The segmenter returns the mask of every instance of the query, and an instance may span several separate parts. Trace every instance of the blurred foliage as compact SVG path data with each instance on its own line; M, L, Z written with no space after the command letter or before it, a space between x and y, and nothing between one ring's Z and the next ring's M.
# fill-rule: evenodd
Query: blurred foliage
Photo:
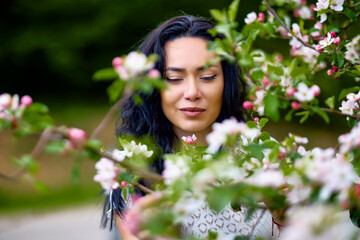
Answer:
M153 29L160 23L173 16L184 14L209 17L209 9L227 7L231 1L202 0L194 1L189 0L175 1L154 0L126 1L104 0L78 0L74 1L64 0L37 0L31 1L22 0L4 1L0 10L0 31L2 35L0 42L0 60L2 85L0 91L13 93L50 96L54 93L59 93L63 96L105 96L106 83L93 83L91 79L92 74L98 69L110 66L113 57L127 53L139 43L146 33ZM238 19L243 19L248 12L256 9L260 1L256 0L252 2L243 1Z

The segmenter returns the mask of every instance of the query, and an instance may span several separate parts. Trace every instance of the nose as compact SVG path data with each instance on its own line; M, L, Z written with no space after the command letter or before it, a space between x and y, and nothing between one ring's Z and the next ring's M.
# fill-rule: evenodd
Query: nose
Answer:
M195 101L199 99L200 99L201 95L200 91L199 86L195 78L189 78L188 80L187 78L187 83L185 87L184 93L184 97L186 100Z

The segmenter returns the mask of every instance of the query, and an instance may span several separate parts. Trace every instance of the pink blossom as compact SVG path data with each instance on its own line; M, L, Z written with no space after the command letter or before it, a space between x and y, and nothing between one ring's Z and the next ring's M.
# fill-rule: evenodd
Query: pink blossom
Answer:
M246 109L252 109L254 107L254 103L253 103L249 101L245 101L243 104L243 107Z
M28 106L30 106L33 102L32 98L30 96L26 95L24 95L21 99L20 101L21 105Z
M116 72L117 72L122 80L128 80L130 77L130 75L128 71L122 66L119 66L115 67Z
M160 78L161 76L160 72L158 72L160 71L156 69L152 69L148 72L148 76L151 78Z
M2 111L0 111L0 119L6 119L7 117L6 113Z
M294 17L296 17L296 18L300 16L299 9L295 9L293 13Z
M310 89L312 92L313 90L314 95L317 96L320 94L320 89L318 85L313 85Z
M281 54L277 54L275 57L275 60L278 62L282 62L283 60L283 56Z
M125 187L129 184L125 181L122 181L120 184L121 187Z
M11 97L10 94L6 93L4 93L0 95L0 110L4 109L10 106L11 101Z
M69 128L67 132L67 134L72 142L77 146L84 144L86 140L87 135L85 131L81 129L77 128Z
M183 135L182 140L188 144L196 143L194 142L198 139L197 138L194 134L191 136L184 136Z
M123 61L122 62L122 58L118 57L115 57L112 62L112 66L115 68L119 66L121 66Z
M299 104L298 102L294 101L292 103L291 101L291 106L294 110L298 110L300 105Z
M255 117L254 120L254 122L259 122L259 118L257 117Z
M334 75L334 71L331 69L330 68L327 72L327 73L329 76L333 76Z
M286 96L290 97L294 96L294 95L296 91L297 90L293 87L291 86L287 88L285 93L286 95Z
M262 84L265 86L268 86L270 83L269 79L266 77L262 80Z
M319 44L315 46L315 49L319 52L323 52L324 51L323 47Z
M115 166L114 162L109 159L105 158L101 158L95 165L96 170L97 168L97 173L94 177L94 181L99 182L107 193L109 193L111 189L115 189L119 187L119 183L115 181L118 173L119 173L119 169Z
M333 42L335 45L341 44L340 43L340 37L336 37Z
M333 32L330 32L331 37L334 38L336 35L336 33L332 31Z
M259 11L258 18L258 22L264 22L265 17L264 13L260 12Z

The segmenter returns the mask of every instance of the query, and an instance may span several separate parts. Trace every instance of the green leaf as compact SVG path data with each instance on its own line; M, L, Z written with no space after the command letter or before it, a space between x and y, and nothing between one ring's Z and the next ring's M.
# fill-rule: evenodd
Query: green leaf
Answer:
M207 194L208 197L207 200L209 204L210 208L218 212L224 209L225 206L230 203L233 197L236 193L237 192L232 189L236 187L227 186L223 186L221 187L213 187Z
M292 117L293 112L294 114L294 109L292 109L285 115L284 119L287 121L291 121Z
M356 92L360 90L360 87L359 86L355 86L350 88L344 89L342 90L338 98L338 100L344 99L345 98L347 94Z
M264 155L262 151L263 147L261 145L255 144L251 144L247 146L247 148L252 156L253 156L261 161L264 157Z
M277 122L278 122L280 118L279 107L279 102L278 97L270 93L264 97L264 104L265 106L264 111L265 115L269 117L272 121Z
M271 65L273 64L268 64L267 66L269 74L270 73L274 73L280 76L282 76L284 73L283 68L279 66Z
M334 109L335 103L335 96L331 96L333 97L330 97L325 100L325 104L331 109Z
M246 124L249 128L256 128L257 126L255 122L251 121L247 121Z
M332 56L334 63L334 65L338 67L339 64L338 61L337 53L335 52L333 52Z
M96 81L108 81L116 79L118 76L114 68L107 68L99 70L94 73L93 78Z
M109 98L111 102L114 102L119 99L122 95L123 91L125 87L125 82L120 80L121 79L117 79L108 87L107 91Z
M221 11L217 9L211 9L210 12L211 16L217 21L220 23L225 23L226 21L226 20Z
M255 81L260 81L264 78L265 74L261 69L254 69L251 74L251 79L253 79Z
M341 68L343 66L345 58L345 55L342 53L337 55L338 63L338 67Z
M261 118L259 122L260 127L262 128L266 125L265 124L270 120L266 118Z
M345 9L343 12L343 13L356 23L357 21L356 12L355 12L348 8L349 9Z
M228 17L230 22L234 22L237 14L239 4L240 0L234 0L230 5L228 11Z
M263 141L271 139L270 138L270 134L267 132L262 132L259 137L259 139Z
M47 193L51 190L50 189L47 185L42 182L38 180L34 180L33 185L34 183L34 188L35 186L36 190L42 193Z
M321 117L322 117L327 124L329 124L330 120L328 116L320 107L316 106L311 109L316 113Z
M62 153L65 148L65 142L62 140L56 140L58 141L53 141L48 143L45 147L45 151L48 151L46 152L57 154Z
M349 210L350 216L350 218L352 222L356 227L360 228L360 209L354 208L353 208Z
M300 120L299 122L302 123L304 123L308 118L310 114L310 112L306 111L303 115L303 116Z

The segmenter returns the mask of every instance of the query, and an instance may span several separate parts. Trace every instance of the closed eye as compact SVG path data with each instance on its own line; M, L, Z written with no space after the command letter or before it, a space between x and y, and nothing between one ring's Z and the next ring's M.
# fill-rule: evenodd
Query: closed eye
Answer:
M214 74L214 75L206 77L202 77L199 79L208 80L212 80L216 78L217 76L217 74Z
M177 82L183 80L180 78L170 78L166 77L165 80L169 82Z

